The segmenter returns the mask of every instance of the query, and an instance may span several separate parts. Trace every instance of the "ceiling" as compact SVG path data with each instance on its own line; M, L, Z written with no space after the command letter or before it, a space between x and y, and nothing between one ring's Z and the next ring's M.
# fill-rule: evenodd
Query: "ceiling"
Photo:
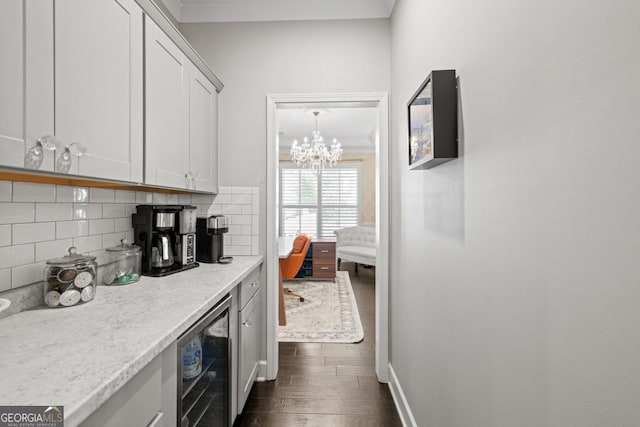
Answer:
M161 0L180 23L210 22L249 22L272 21L313 20L388 18L391 14L396 0Z
M341 144L345 152L375 152L375 136L377 121L377 108L369 107L352 107L348 108L323 108L329 113L318 118L318 129L323 137L328 147L335 136ZM312 113L304 113L316 109L317 108L294 108L278 109L279 135L280 148L281 152L287 152L295 138L300 142L306 136L311 140L311 133L315 128L315 120Z

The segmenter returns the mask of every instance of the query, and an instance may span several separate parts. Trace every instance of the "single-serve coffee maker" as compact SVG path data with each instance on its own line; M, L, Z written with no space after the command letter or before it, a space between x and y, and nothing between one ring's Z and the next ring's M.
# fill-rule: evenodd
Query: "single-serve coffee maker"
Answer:
M227 263L231 262L233 258L228 256L224 256L224 243L223 236L228 230L227 218L222 215L214 215L207 217L201 217L197 218L196 229L197 255L198 262L213 263Z
M141 272L144 275L159 277L192 268L197 267L195 256L196 247L195 236L195 219L196 207L192 206L172 205L138 205L132 217L135 244L142 248Z

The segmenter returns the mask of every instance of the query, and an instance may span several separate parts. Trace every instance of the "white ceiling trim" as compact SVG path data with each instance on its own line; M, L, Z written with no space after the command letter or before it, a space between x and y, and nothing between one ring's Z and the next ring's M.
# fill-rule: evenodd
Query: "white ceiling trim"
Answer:
M246 22L279 21L322 20L367 19L388 18L396 0L325 0L321 2L314 0L256 0L224 2L191 3L187 1L183 3L178 0L163 0L179 22L185 23L208 22ZM179 12L174 12L175 4L170 7L168 3L182 3Z

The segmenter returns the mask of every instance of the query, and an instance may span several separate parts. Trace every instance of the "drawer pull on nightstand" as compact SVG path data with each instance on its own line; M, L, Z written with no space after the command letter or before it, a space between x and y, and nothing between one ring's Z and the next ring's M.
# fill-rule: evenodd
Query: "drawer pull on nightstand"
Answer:
M322 270L327 270L330 268L328 267L321 267Z
M321 253L329 253L329 250L321 250Z

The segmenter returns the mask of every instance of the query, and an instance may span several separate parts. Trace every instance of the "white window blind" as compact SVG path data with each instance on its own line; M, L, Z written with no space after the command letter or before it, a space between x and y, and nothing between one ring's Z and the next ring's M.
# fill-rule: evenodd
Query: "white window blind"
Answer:
M295 235L301 233L306 233L314 237L334 237L333 230L351 226L358 225L359 213L359 167L354 165L341 164L337 167L324 169L319 176L314 170L284 166L280 168L281 226L282 235Z

